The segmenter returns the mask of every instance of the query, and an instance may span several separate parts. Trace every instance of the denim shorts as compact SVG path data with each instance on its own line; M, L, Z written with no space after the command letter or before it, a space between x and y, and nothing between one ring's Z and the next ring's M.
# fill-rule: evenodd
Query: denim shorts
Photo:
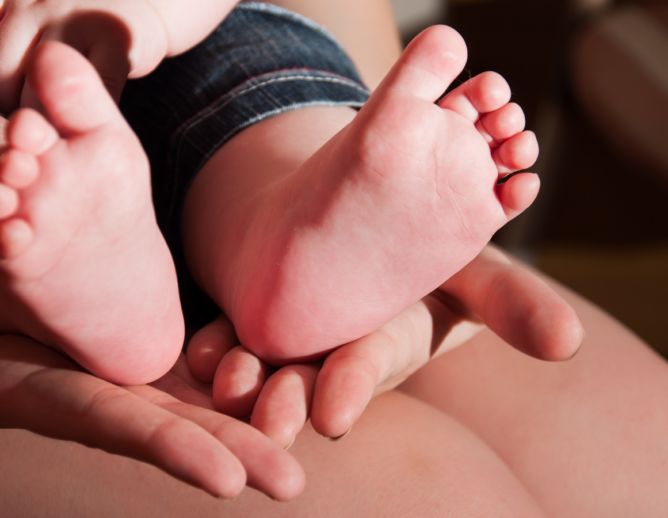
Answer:
M304 17L269 4L243 3L237 7L205 41L182 55L166 60L149 76L128 82L121 99L121 110L141 141L150 161L154 202L158 223L171 250L176 265L184 314L188 325L198 328L210 321L221 311L197 286L187 271L180 236L182 206L189 187L199 171L211 156L232 137L250 125L282 112L308 106L349 106L359 109L369 96L352 63L336 40L324 29Z

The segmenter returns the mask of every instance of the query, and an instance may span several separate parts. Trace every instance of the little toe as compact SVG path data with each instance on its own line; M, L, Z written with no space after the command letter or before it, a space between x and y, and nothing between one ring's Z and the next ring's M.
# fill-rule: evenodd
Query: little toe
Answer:
M497 195L506 215L509 220L512 219L527 209L534 201L538 193L540 186L540 180L537 174L530 173L520 173L513 176L503 183L496 186Z
M0 219L6 218L14 214L18 207L19 201L17 191L3 184L0 184Z
M510 87L503 77L494 72L485 72L467 81L446 95L439 103L440 107L454 111L473 122L477 122L481 114L491 112L498 109L507 104L511 96Z
M40 114L32 109L22 109L14 113L10 119L7 131L7 139L9 144L14 148L23 152L35 155L39 155L45 152L52 147L59 138L58 134L51 124Z
M378 88L381 92L389 88L397 89L408 92L429 101L433 102L444 92L447 87L459 74L463 68L467 58L466 46L461 36L452 28L441 25L431 27L425 30L412 40L390 72Z
M524 113L520 106L515 103L509 103L496 110L483 115L478 122L476 126L478 130L492 147L498 146L505 141L524 130L525 124L525 118Z
M530 131L524 131L507 140L501 145L493 151L492 155L500 174L503 175L531 167L537 159L539 150L537 141L534 133Z
M66 45L56 42L45 42L38 46L28 67L28 80L42 104L49 118L60 133L65 135L90 131L116 118L121 119L117 108L92 65L79 53Z
M14 218L7 221L0 223L0 258L5 259L11 259L16 257L25 251L32 241L33 237L33 232L31 228L24 219Z
M15 149L9 149L0 158L0 181L14 189L22 189L27 187L33 183L38 177L39 167L37 160L34 155Z

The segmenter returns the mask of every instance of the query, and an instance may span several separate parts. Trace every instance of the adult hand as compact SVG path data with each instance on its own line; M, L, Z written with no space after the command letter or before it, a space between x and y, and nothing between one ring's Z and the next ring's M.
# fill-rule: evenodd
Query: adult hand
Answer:
M406 309L403 313L374 333L336 349L321 362L283 367L275 371L237 344L230 322L222 317L195 335L188 349L188 364L192 373L201 381L211 383L214 379L213 400L216 408L232 415L251 416L251 424L283 446L288 446L310 415L314 429L326 437L339 437L348 431L372 398L397 386L432 358L461 345L486 326L515 348L539 359L554 361L570 358L578 349L584 334L580 321L572 308L543 281L525 267L513 262L496 248L488 246L478 257L429 296Z
M123 387L114 385L83 372L69 359L29 338L12 335L0 336L0 427L25 429L50 437L78 442L155 465L173 476L221 498L235 498L247 484L278 500L285 501L298 497L304 486L304 472L292 457L256 430L245 424L211 410L211 400L184 383L174 372L185 371L178 364L184 362L183 356L173 371L151 386ZM172 392L187 403L180 401L157 387Z

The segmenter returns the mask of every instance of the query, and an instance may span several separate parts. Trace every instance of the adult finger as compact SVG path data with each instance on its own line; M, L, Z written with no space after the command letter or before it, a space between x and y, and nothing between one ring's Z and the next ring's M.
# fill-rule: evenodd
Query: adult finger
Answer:
M524 353L540 359L556 361L568 359L577 351L584 337L583 327L575 311L543 281L526 268L514 264L498 249L488 246L481 254L440 288L441 293L448 294L481 319L491 330L508 343Z
M231 416L242 418L250 416L264 384L273 369L242 346L237 346L226 354L220 362L216 371L213 387L213 403L216 410Z
M311 421L315 430L322 435L335 438L346 434L374 396L397 386L418 369L438 350L449 350L459 345L479 331L481 325L466 320L458 311L444 305L432 298L426 298L412 306L380 329L367 336L343 346L331 353L326 359L316 381L311 414Z
M6 335L0 338L0 417L2 426L26 429L47 436L65 440L71 440L153 464L176 477L222 498L233 498L243 489L246 480L243 465L221 442L195 423L154 405L123 388L106 382L78 370L72 362L32 340L24 337Z
M217 318L196 332L189 341L186 354L188 367L195 378L204 383L213 383L216 370L221 360L228 352L239 344L234 328L231 322L222 312Z
M263 492L276 500L287 501L294 499L303 491L305 483L304 472L294 458L259 431L246 424L219 413L204 409L178 400L170 395L147 386L128 388L134 393L155 405L200 426L228 448L231 453L239 460L245 469L248 485ZM158 387L173 391L181 396L196 391L176 378L173 374L169 374L164 378L172 378L167 384L157 382ZM207 397L200 393L198 397Z
M304 425L309 416L313 392L320 367L320 363L310 363L286 366L280 369L269 377L265 383L255 404L251 418L251 425L283 448L288 448Z

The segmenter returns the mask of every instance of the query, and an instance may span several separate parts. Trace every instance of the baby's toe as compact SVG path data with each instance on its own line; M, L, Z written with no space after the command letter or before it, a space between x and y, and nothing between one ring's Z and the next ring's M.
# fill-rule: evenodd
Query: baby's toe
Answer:
M453 110L473 122L477 122L482 114L497 110L509 102L511 95L510 88L504 78L495 72L485 72L467 81L445 96L439 103L440 108Z
M15 149L10 149L0 157L0 182L14 189L22 189L28 187L37 179L39 170L39 165L34 155Z
M525 118L524 113L520 106L515 103L509 103L496 110L482 116L476 127L490 145L494 147L502 143L517 134L523 131L525 126Z
M537 141L534 133L530 131L524 131L507 140L500 146L494 150L492 155L500 174L505 174L531 167L537 159L539 150Z
M11 259L16 257L25 251L32 241L33 237L33 231L25 220L17 218L13 218L0 224L0 259Z
M97 128L111 121L120 122L122 119L114 102L106 90L100 77L90 62L74 49L62 43L50 41L39 44L34 52L28 68L27 79L43 107L49 119L61 134L68 135L87 132Z
M37 112L31 109L23 109L18 111L11 117L7 133L7 138L9 145L28 154L39 155L43 153L53 146L59 137L55 129L48 123L44 117Z
M17 210L19 201L17 191L3 184L0 184L0 219L6 218L14 214Z
M496 191L499 200L509 221L524 211L534 202L540 187L540 179L536 174L528 173L519 173L509 178L506 182L497 185Z

